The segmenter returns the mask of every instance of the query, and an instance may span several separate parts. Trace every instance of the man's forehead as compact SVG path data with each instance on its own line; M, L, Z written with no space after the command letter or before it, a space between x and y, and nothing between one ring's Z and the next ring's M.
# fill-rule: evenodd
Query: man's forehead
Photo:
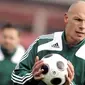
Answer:
M80 12L85 14L85 1L79 1L71 5L69 9L68 8L68 13L79 13Z
M71 5L67 13L70 18L70 15L74 17L81 18L79 19L85 20L85 1L79 1Z
M85 14L81 13L76 13L74 16L74 18L78 18L84 20L85 22Z

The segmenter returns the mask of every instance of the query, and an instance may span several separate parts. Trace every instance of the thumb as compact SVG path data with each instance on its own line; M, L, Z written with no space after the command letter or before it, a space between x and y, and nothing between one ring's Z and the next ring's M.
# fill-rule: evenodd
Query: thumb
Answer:
M39 57L37 56L36 55L35 62L39 61Z

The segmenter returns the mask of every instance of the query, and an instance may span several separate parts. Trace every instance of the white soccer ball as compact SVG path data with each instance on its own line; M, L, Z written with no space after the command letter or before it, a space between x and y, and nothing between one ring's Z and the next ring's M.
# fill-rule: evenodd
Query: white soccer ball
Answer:
M67 60L65 58L58 54L50 54L45 56L41 59L43 60L45 65L44 65L40 68L45 70L44 71L43 73L44 77L42 80L43 81L48 85L63 85L64 84L66 80L65 75L68 75L67 68Z

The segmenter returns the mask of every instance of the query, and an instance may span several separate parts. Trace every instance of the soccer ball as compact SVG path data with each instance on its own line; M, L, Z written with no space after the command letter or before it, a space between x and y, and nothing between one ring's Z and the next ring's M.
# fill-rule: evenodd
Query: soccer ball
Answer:
M42 59L44 63L44 65L40 68L45 70L43 72L44 78L41 80L43 81L48 85L63 85L64 84L66 80L65 75L68 75L67 68L67 60L65 58L58 54L49 54L45 56L42 58Z

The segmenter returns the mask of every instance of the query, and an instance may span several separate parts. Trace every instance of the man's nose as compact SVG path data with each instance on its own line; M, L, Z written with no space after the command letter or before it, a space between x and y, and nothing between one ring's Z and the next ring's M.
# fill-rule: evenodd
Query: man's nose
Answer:
M85 21L83 21L80 26L79 28L82 30L85 29Z

